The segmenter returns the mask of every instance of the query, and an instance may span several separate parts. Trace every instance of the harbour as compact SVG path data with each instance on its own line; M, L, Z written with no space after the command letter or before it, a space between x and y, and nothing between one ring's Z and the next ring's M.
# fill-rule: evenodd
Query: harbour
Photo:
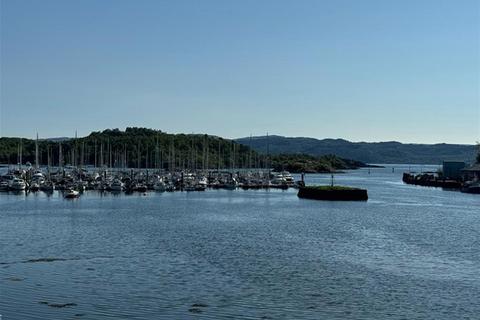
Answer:
M0 0L0 320L199 320L425 320L480 319L480 130L479 122L479 1L380 1L376 0L266 1L47 0L37 1Z
M204 191L208 188L233 190L237 189L280 189L297 188L303 184L302 180L295 181L292 175L288 172L275 172L271 170L250 170L246 169L229 171L200 171L196 172L184 171L168 172L151 169L141 169L117 170L101 169L97 170L85 168L81 169L76 168L48 169L44 172L41 168L36 169L31 166L25 169L10 169L0 176L0 191L9 192L35 192L42 191L48 194L54 191L63 191L74 190L80 193L89 190L94 190L102 192L123 192L127 193L152 191L159 192L188 191Z
M393 173L392 167L353 170L335 177L338 184L369 189L368 202L324 202L298 198L296 188L244 190L209 189L204 192L135 192L131 194L87 190L75 201L65 201L61 192L31 192L22 196L10 192L0 194L0 231L3 246L0 264L1 311L5 319L96 319L123 318L140 319L163 318L192 319L198 318L309 319L327 318L332 319L396 319L421 317L425 319L450 319L454 316L474 319L480 312L477 302L480 298L479 247L475 245L480 226L477 209L480 204L479 196L405 184L401 180L403 171L408 171L408 166L396 165ZM331 174L307 174L305 178L306 185L329 185ZM435 171L438 166L423 166L423 170ZM302 177L293 174L297 182ZM420 171L420 166L411 168Z
M141 128L128 128L124 131L110 130L91 134L87 137L70 139L66 141L53 142L48 140L39 140L38 133L35 140L7 139L2 144L16 144L17 152L3 153L3 159L11 159L16 156L16 164L4 166L7 171L0 178L0 191L52 192L53 190L66 191L69 197L76 197L86 190L117 192L145 192L153 190L158 192L185 191L203 191L207 188L222 189L252 189L273 188L286 189L300 186L301 182L295 181L290 173L284 170L275 173L269 155L262 155L240 144L214 136L202 135L170 135L157 130ZM25 152L30 152L30 157L26 159ZM134 140L134 146L125 142ZM24 143L30 146L25 148Z

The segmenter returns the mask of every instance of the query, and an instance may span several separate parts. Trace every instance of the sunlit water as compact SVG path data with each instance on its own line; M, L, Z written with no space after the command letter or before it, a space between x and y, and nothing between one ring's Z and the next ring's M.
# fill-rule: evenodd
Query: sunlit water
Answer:
M24 195L0 194L0 312L2 320L21 319L186 319L194 318L299 319L480 319L480 196L406 185L401 182L401 174L405 167L395 166L395 172L390 168L352 171L335 177L336 183L369 188L369 202L326 202L296 198L296 191L243 191L209 190L205 192L120 195L87 192L78 200L64 200L57 192L49 197L42 193ZM308 175L308 183L330 183L330 175Z

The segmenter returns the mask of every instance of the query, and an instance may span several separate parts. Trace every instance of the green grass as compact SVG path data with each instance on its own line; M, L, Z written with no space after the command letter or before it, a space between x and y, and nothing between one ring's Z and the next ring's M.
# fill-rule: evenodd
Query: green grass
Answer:
M327 185L323 185L321 186L307 186L304 188L308 189L322 191L332 191L351 190L359 190L358 188L343 186L334 185L334 186Z

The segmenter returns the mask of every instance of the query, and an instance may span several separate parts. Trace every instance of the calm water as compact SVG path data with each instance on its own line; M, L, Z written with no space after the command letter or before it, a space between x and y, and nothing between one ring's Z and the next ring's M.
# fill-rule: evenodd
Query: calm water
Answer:
M480 196L405 185L401 181L402 168L398 165L394 174L391 168L353 171L336 177L336 182L369 188L369 202L322 202L296 198L296 191L207 191L203 193L175 193L117 196L88 192L77 200L65 200L57 194L47 198L43 193L24 195L0 194L0 313L3 319L192 319L196 318L295 319L480 319ZM309 175L309 182L329 183L329 175Z

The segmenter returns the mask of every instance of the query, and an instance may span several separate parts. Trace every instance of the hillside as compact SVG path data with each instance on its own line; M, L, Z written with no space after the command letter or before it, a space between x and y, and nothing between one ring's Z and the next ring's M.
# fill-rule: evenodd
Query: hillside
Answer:
M303 154L287 155L274 155L267 157L237 142L216 136L197 134L169 134L158 130L130 127L123 131L116 129L108 129L103 131L93 132L87 136L76 139L70 138L40 139L38 143L39 147L39 161L41 165L46 165L50 157L50 164L54 166L59 164L61 147L61 165L86 165L115 167L181 169L199 169L203 168L218 169L243 168L247 167L264 168L268 165L277 170L289 170L293 172L332 172L345 169L354 169L365 165L361 162L343 159L329 155L318 157ZM3 137L0 141L0 163L7 164L16 164L19 160L19 150L22 149L22 163L35 163L35 140Z
M422 164L439 164L446 160L457 160L473 162L476 154L476 147L472 145L440 144L404 144L397 142L380 142L376 143L360 142L352 142L341 139L325 139L321 140L313 138L273 136L268 136L268 144L266 135L257 137L236 139L237 142L251 147L255 150L261 153L267 153L267 143L270 154L305 154L316 156L334 154L342 158L353 159L368 163L399 163Z
M302 154L279 154L277 155L272 155L270 158L271 167L276 171L281 171L285 170L294 173L323 173L338 172L343 170L356 169L369 166L364 163L359 161L344 159L334 155L313 156Z
M151 168L185 168L196 169L205 167L214 168L228 168L234 165L245 164L250 153L257 154L247 147L230 140L215 136L199 134L169 134L158 130L143 128L129 127L124 131L117 129L108 129L103 131L93 132L87 136L76 139L72 138L39 139L39 158L40 164L46 165L49 153L52 165L58 165L61 147L62 165L90 165L116 167ZM3 137L0 141L0 163L7 163L14 164L18 162L19 146L22 150L22 163L30 162L35 163L35 140ZM259 156L261 162L264 158Z

